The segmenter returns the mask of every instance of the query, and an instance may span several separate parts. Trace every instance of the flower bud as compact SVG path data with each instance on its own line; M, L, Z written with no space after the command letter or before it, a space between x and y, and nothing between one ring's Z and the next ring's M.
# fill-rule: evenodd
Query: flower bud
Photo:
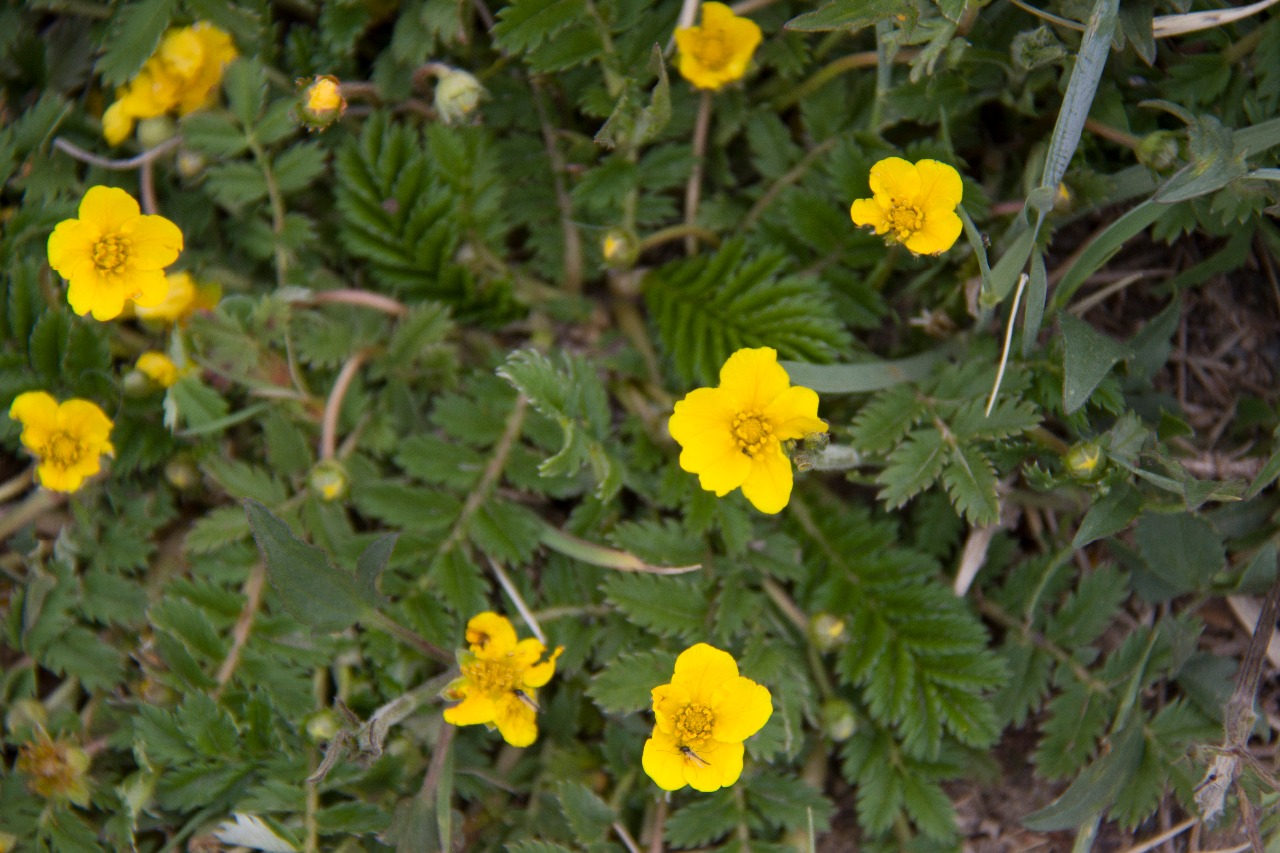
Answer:
M346 494L349 484L348 475L343 465L335 459L321 460L312 469L309 476L309 488L323 500L327 502L338 500Z
M198 470L190 456L183 454L171 458L164 467L164 474L166 479L172 486L180 491L186 491L193 488L199 481L200 475Z
M207 164L206 159L200 153L183 148L176 156L176 169L183 178L192 179L202 174Z
M481 98L485 93L485 89L473 75L459 69L444 67L437 71L439 78L436 84L434 96L434 106L441 120L448 124L457 123L474 112Z
M1171 131L1160 130L1148 134L1141 139L1135 151L1136 156L1140 163L1156 171L1165 171L1171 169L1177 164L1179 155L1179 134Z
M330 126L341 117L347 106L347 101L342 96L338 79L330 75L315 77L304 89L301 96L300 116L304 124L313 129L321 130Z
M1101 475L1105 467L1105 455L1103 449L1095 442L1083 442L1075 445L1064 455L1064 463L1068 472L1073 478L1085 482L1094 481Z
M843 620L829 613L821 612L811 617L809 627L810 639L821 652L829 652L844 644L848 640L847 626Z
M336 713L332 710L327 708L314 713L306 720L306 731L313 741L318 742L331 740L341 728L341 724Z
M177 133L177 128L173 119L166 115L144 119L138 123L137 132L137 137L140 144L147 149L153 148L167 141Z
M855 733L857 726L857 719L853 706L843 699L833 698L824 702L821 709L821 723L823 732L834 741L844 741Z
M179 377L179 370L176 364L166 355L158 351L148 351L139 356L135 366L136 372L140 373L155 386L167 389L176 383Z
M615 270L623 270L631 268L639 257L639 243L635 235L629 231L618 228L608 231L602 243L602 252L606 265Z

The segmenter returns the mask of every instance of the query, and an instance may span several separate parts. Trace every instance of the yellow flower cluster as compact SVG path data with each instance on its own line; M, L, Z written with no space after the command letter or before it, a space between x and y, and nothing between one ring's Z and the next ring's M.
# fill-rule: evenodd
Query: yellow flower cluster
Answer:
M185 115L206 106L212 99L216 88L221 82L225 67L238 55L230 36L208 22L198 22L191 26L170 30L164 36L155 54L148 59L135 78L116 92L116 100L103 115L103 136L112 145L120 144L130 133L138 120L169 114Z
M537 736L536 713L536 691L550 680L555 670L555 662L563 650L559 646L546 661L541 660L546 651L544 644L532 638L517 641L516 633L510 621L496 613L484 612L472 618L467 624L466 635L469 651L459 651L460 677L445 687L444 698L459 702L444 712L444 721L459 726L481 724L497 728L504 739L513 746L524 747L533 743Z
M811 389L791 385L787 373L777 362L776 350L765 347L737 350L721 368L719 387L696 389L676 404L668 425L671 435L682 447L679 464L685 471L699 475L701 487L722 496L741 487L745 496L759 511L771 514L781 511L789 501L793 483L791 462L781 443L828 430L827 423L817 418L818 396Z
M113 423L97 405L86 400L74 399L59 404L52 396L43 391L24 392L15 398L9 410L9 416L23 425L20 442L38 459L36 475L41 485L52 491L76 492L86 479L101 470L101 456L114 454L114 449L109 439Z

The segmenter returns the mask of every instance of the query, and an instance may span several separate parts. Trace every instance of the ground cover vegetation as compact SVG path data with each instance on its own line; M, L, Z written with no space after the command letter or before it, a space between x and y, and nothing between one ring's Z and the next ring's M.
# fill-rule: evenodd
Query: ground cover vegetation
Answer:
M1277 849L1272 752L1277 584L1280 277L1280 16L1264 2L1238 11L1187 1L747 0L734 6L673 0L39 0L0 7L0 527L0 851L663 851L1139 849Z

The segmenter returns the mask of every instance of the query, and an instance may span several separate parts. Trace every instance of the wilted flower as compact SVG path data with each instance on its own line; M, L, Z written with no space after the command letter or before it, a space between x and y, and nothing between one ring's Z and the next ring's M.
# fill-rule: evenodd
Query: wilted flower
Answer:
M486 611L468 621L466 633L469 650L459 652L461 676L446 687L443 694L446 699L460 702L444 711L444 720L454 725L484 724L497 729L507 743L519 747L528 746L536 740L536 690L546 684L554 673L556 660L564 649L559 646L546 661L540 661L547 648L534 637L518 641L512 624L505 617Z
M161 388L168 388L175 384L179 376L179 370L176 364L166 355L158 351L148 351L139 356L135 365L136 369Z
M183 235L174 223L159 215L142 215L136 201L124 190L96 185L88 190L79 207L79 218L61 221L49 237L47 249L50 266L69 281L68 301L73 311L82 316L89 313L97 320L111 320L121 313L127 300L133 300L141 305L157 305L164 299L167 289L163 268L176 260L183 247Z
M873 198L853 201L850 211L852 220L857 225L874 227L876 235L886 235L887 241L901 243L914 254L937 254L949 249L960 235L963 225L955 210L962 198L962 183L958 172L952 166L933 160L921 160L914 164L900 158L893 157L881 160L870 169L870 185Z
M771 694L767 688L740 675L732 655L700 642L686 650L677 658L671 683L654 688L652 694L655 727L643 750L642 765L646 773L664 790L678 790L687 784L700 791L711 792L736 783L742 771L744 752L743 741L760 730L772 715Z
M749 19L736 16L728 6L718 2L706 2L701 5L701 25L676 29L675 38L679 51L678 68L682 76L697 88L715 90L744 76L754 52L763 37L758 25Z
M698 474L702 488L722 496L741 486L744 495L761 512L775 514L788 504L793 482L791 463L781 442L828 430L826 422L817 418L818 396L811 389L791 385L787 373L777 362L776 350L767 347L737 350L721 368L718 388L697 388L676 404L668 425L671 434L682 447L679 464L687 472Z
M156 52L146 62L136 77L116 93L117 100L103 113L103 137L112 145L118 144L130 134L136 121L170 113L185 115L207 105L221 81L225 66L238 56L230 35L206 22L198 22L192 26L169 30L164 36Z
M17 395L11 406L8 416L24 425L20 440L38 459L37 476L42 486L53 491L76 492L85 480L101 470L101 455L115 453L109 439L113 424L98 406L86 400L72 399L60 404L46 392L34 391Z
M21 745L15 765L18 771L26 775L28 787L37 794L48 799L65 799L81 807L89 806L89 788L86 776L90 761L89 756L81 749L62 739L53 740L41 730L35 741Z
M301 115L305 123L314 128L323 129L339 119L345 111L347 103L341 93L339 80L332 75L317 76L302 92Z

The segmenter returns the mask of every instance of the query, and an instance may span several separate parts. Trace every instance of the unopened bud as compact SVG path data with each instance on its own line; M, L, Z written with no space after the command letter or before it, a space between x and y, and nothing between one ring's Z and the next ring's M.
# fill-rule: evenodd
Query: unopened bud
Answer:
M616 228L611 230L606 234L602 244L602 253L606 264L612 269L623 270L631 268L639 257L639 242L634 234L624 229Z
M309 478L309 486L322 500L329 502L337 500L344 496L349 484L348 475L343 465L335 459L321 460L312 468Z
M1064 457L1064 462L1069 474L1077 480L1086 481L1096 480L1101 474L1105 467L1105 458L1103 449L1096 442L1083 442L1072 447Z
M1177 164L1179 156L1179 134L1174 132L1161 130L1148 134L1141 139L1135 151L1135 155L1140 163L1156 171L1166 171L1173 168Z
M844 644L848 638L846 622L833 614L822 612L811 617L809 628L810 637L815 646L822 652L829 652Z
M302 92L299 114L304 124L311 129L321 130L327 128L339 119L345 111L347 104L341 93L340 84L337 78L330 75L323 75L313 79Z
M166 479L172 486L180 491L186 491L191 489L199 482L200 474L192 459L185 454L171 458L164 467L164 474Z
M434 99L434 106L441 120L448 124L454 124L464 119L474 112L480 100L485 95L485 89L473 75L459 69L441 67L436 70L438 77L435 88Z
M313 714L307 719L306 726L307 733L313 741L318 742L331 740L341 728L341 724L336 713L330 709L326 708Z
M176 167L178 172L182 177L190 179L202 174L207 164L204 156L194 151L183 149L176 156Z
M857 726L857 719L853 706L843 699L833 698L824 702L821 709L822 728L824 733L835 742L844 741L855 733Z
M176 364L166 355L158 351L148 351L139 356L135 366L136 373L140 373L156 387L169 388L177 382L180 372Z
M164 115L141 120L137 127L137 137L140 144L147 149L153 148L167 141L177 133L177 127L173 119Z

